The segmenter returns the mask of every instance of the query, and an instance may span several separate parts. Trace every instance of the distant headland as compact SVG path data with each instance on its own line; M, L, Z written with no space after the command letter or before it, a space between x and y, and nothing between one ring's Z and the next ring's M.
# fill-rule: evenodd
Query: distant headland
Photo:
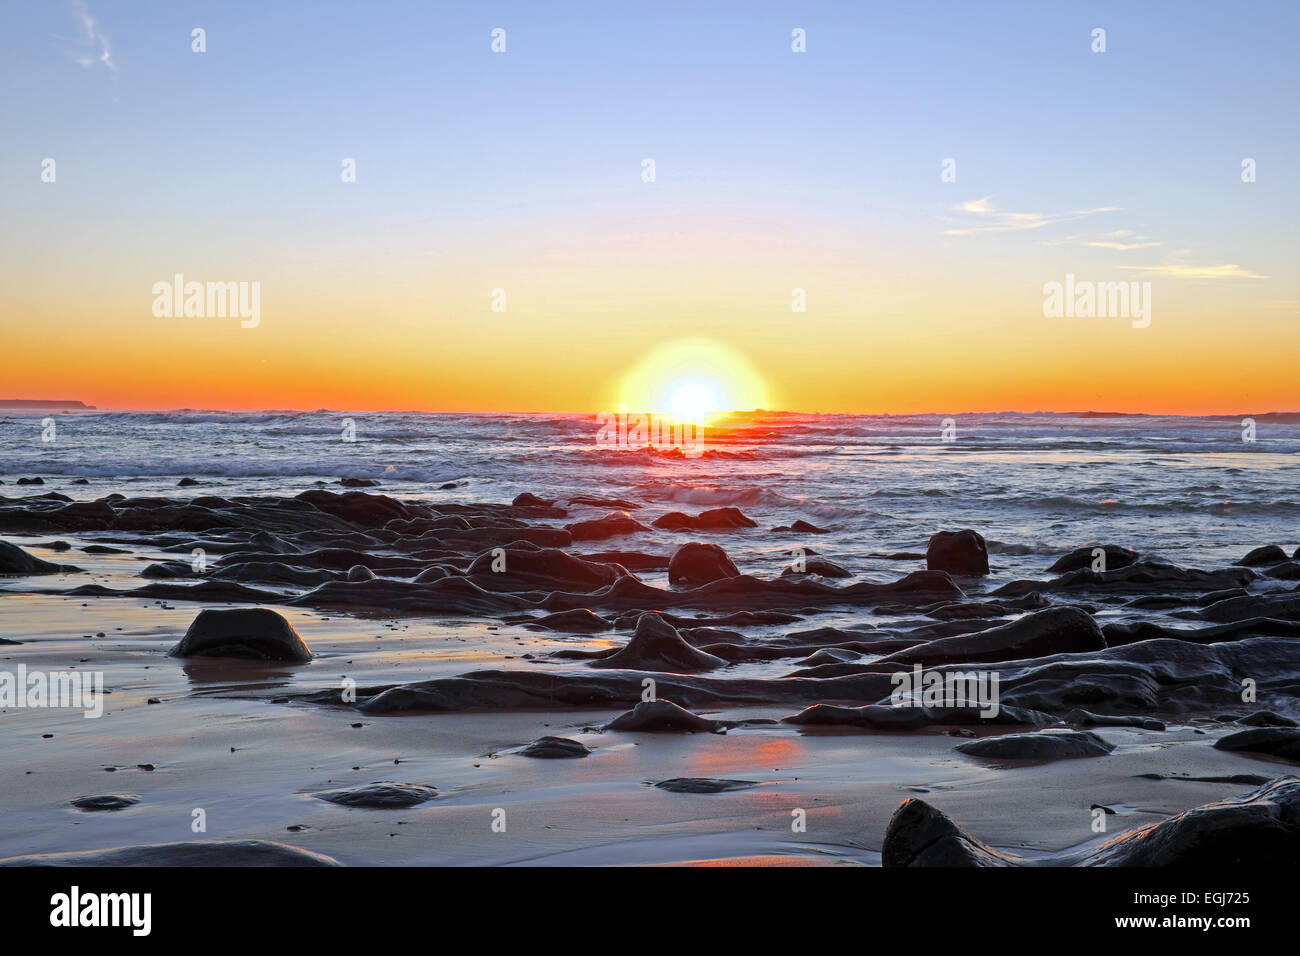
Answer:
M63 400L2 399L0 400L0 408L11 409L17 408L24 409L55 410L94 410L97 406L87 405L81 401Z

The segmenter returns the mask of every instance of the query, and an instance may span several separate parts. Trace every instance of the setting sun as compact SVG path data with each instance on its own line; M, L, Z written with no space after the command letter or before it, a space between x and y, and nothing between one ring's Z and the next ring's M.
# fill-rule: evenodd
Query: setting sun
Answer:
M614 403L635 410L672 415L686 421L701 423L719 412L770 407L770 398L762 378L746 358L730 348L714 341L702 339L690 339L669 343L652 351L622 379Z
M703 423L712 415L722 410L714 388L710 383L692 381L680 385L672 390L665 410L678 419L692 423Z

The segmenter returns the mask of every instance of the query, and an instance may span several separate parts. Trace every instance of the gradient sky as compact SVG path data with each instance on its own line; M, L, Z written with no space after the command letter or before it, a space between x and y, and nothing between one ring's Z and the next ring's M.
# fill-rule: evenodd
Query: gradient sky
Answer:
M1300 408L1300 285L1299 6L1293 3L676 3L212 3L52 0L6 3L0 13L0 329L0 398L74 398L104 407L598 411L628 400L644 360L681 340L708 341L753 371L751 382L721 381L721 390L798 411L933 412L1022 409L1230 413ZM154 318L152 285L179 272L188 279L261 282L261 324L253 330L223 318ZM1087 281L1151 281L1153 320L1044 318L1042 286L1069 273ZM342 158L356 158L357 183L340 183ZM808 53L791 53L792 28L806 29ZM207 30L207 53L190 52L192 28ZM490 52L492 28L507 30L507 53ZM57 160L57 183L40 182L42 158ZM1256 159L1258 182L1241 183L1242 158ZM1092 28L1106 29L1107 53L1090 51ZM807 312L791 312L791 289L806 289ZM955 158L957 182L940 182L940 163ZM508 293L507 312L490 311L494 288ZM640 180L645 157L656 160L657 182Z

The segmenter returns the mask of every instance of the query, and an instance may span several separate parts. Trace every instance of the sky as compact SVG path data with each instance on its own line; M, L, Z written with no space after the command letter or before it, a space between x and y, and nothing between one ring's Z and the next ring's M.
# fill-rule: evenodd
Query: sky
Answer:
M710 390L720 405L818 412L898 413L1089 409L1194 414L1300 410L1300 153L1299 4L1161 3L338 3L28 0L0 8L0 398L77 399L100 407L588 412L661 403L683 381ZM185 281L258 283L257 326L230 316L157 316L155 284ZM1046 286L1073 281L1150 283L1147 317L1044 315ZM193 51L193 29L204 29L205 52Z

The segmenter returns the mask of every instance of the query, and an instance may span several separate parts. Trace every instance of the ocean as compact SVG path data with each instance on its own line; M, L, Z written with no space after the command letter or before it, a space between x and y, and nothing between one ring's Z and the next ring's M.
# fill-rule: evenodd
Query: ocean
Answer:
M643 523L665 512L736 506L766 530L802 519L828 531L803 540L748 531L712 537L750 571L778 573L794 546L810 546L869 580L892 580L901 566L878 555L922 550L933 531L970 526L987 537L995 576L1041 576L1050 556L1087 543L1116 543L1183 566L1217 567L1262 544L1278 543L1290 550L1300 541L1299 426L1260 417L1248 442L1241 418L996 413L952 416L945 441L944 416L819 415L757 412L730 416L703 430L703 454L691 456L674 450L600 448L595 415L316 412L106 412L55 415L52 437L45 414L0 416L0 491L12 497L53 491L84 501L115 492L131 495L290 495L347 477L376 480L374 491L429 503L508 501L524 491L555 500L582 494L638 501ZM13 486L23 476L42 476L45 486ZM629 537L608 545L634 550L643 544ZM197 488L177 488L182 476L198 480Z

